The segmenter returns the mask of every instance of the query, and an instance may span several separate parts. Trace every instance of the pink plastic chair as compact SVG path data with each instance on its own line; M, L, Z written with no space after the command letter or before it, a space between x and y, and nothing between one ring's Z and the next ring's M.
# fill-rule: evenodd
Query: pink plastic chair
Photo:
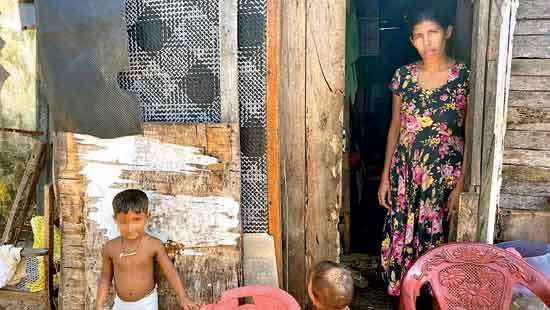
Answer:
M220 301L216 304L207 305L201 308L203 310L283 310L300 310L300 307L294 298L286 292L277 288L266 286L247 286L228 290L223 293ZM250 304L239 305L239 299L248 297L252 299Z
M546 305L550 307L550 281L542 274L529 265L518 255L491 245L476 243L453 243L440 246L425 253L414 263L404 277L401 288L400 309L409 310L415 309L415 301L418 296L423 285L429 283L432 289L432 293L442 310L453 309L482 310L509 310L514 284L520 284L529 289L543 301Z

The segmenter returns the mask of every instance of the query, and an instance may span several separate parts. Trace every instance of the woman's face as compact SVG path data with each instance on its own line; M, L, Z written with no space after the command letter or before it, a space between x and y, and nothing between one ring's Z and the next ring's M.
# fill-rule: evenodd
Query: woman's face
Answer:
M452 34L452 25L445 29L438 23L433 21L425 20L414 26L410 39L413 45L417 50L423 60L428 61L441 58L441 57L445 56L446 50L446 40L450 38Z

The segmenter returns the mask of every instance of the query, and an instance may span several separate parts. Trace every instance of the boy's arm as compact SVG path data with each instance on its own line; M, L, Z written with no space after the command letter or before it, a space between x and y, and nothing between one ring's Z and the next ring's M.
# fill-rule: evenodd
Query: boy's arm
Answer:
M111 257L107 248L107 246L105 246L102 252L102 268L97 292L96 301L96 310L104 310L105 303L106 303L110 287L112 282L113 272L113 265Z
M166 252L163 244L159 241L155 239L156 247L155 245L156 254L155 254L157 262L165 276L175 291L179 299L182 309L198 309L198 306L196 305L189 299L181 281L178 273L176 269L172 263Z

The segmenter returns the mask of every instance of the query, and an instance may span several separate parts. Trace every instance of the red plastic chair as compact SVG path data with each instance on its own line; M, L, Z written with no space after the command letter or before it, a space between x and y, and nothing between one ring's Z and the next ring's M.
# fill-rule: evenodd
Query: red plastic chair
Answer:
M406 274L402 282L400 308L406 310L416 309L415 302L423 285L429 282L434 297L442 310L450 309L471 310L508 310L512 299L512 290L515 284L520 284L529 289L550 307L550 281L543 275L514 254L491 245L476 243L453 243L440 246L427 252L417 259Z
M277 288L266 286L247 286L228 290L223 293L220 301L216 304L207 305L201 308L203 310L255 310L300 310L300 306L293 297L286 292ZM250 297L252 303L241 305L239 307L239 299Z

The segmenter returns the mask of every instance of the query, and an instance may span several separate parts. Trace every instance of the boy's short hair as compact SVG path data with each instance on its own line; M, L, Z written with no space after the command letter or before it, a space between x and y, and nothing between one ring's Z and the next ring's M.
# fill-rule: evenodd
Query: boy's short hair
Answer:
M330 307L336 309L342 309L348 306L352 302L354 293L354 282L352 274L349 270L332 261L323 261L318 263L310 269L309 280L311 284L311 288L315 298L324 306Z
M114 212L115 215L122 212L126 214L130 211L137 213L146 213L148 210L148 198L146 194L142 191L137 189L128 189L118 193L114 198L112 203Z

